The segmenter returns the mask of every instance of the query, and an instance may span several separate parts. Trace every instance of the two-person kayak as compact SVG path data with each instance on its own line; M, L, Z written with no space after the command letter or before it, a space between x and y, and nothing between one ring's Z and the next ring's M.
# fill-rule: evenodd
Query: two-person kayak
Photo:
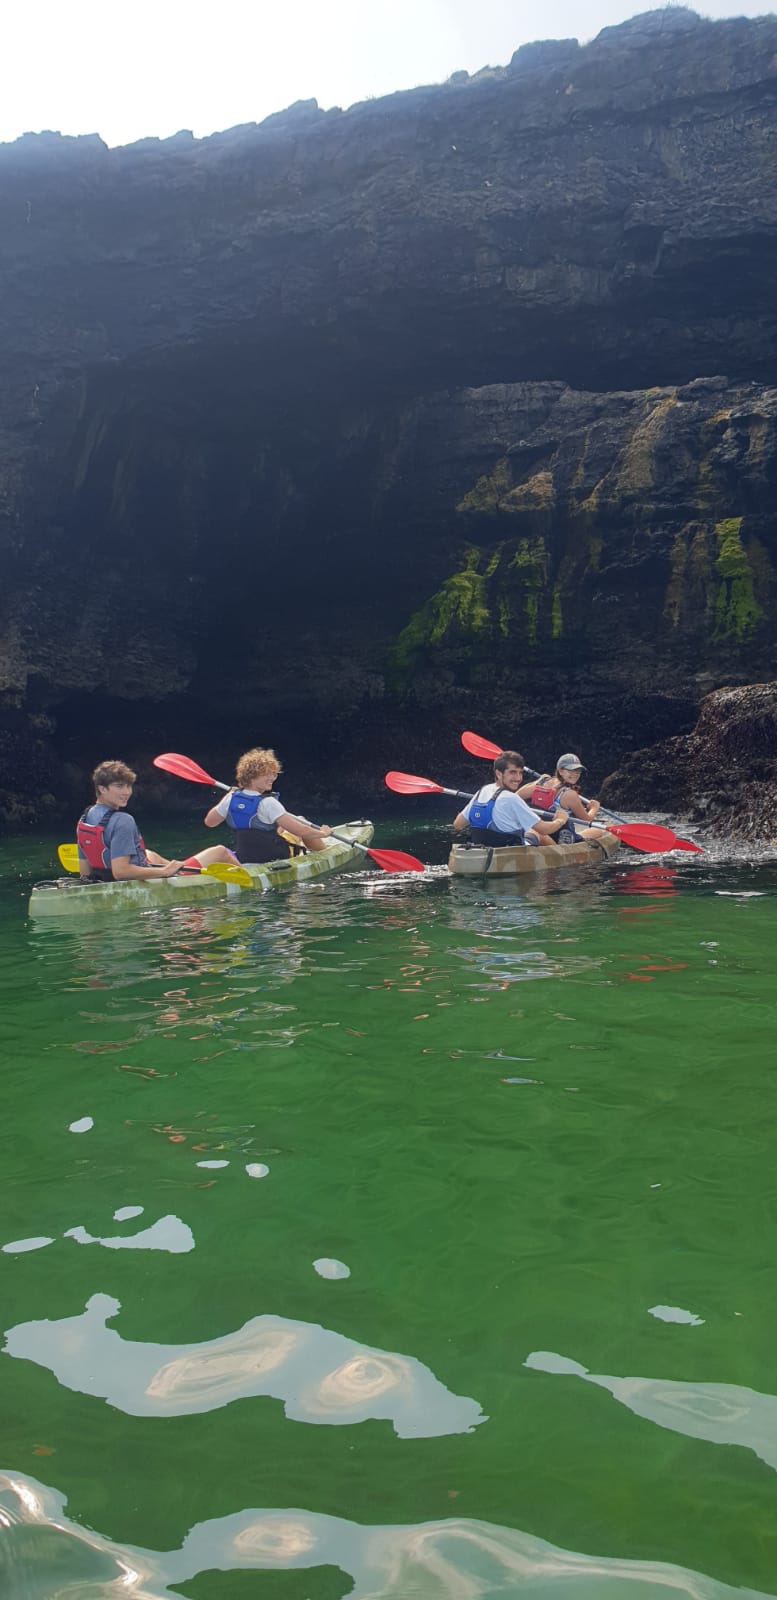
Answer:
M184 874L150 880L86 881L71 877L53 879L33 885L29 903L29 915L38 918L56 918L137 910L142 911L178 904L206 904L249 893L288 888L365 859L358 846L369 846L375 829L370 821L361 819L339 825L337 831L348 839L330 839L323 849L276 861L243 864L253 882L250 890L205 874Z
M450 872L456 876L504 876L527 875L574 865L600 865L615 855L620 847L620 839L602 829L596 840L560 845L552 844L530 847L524 845L488 846L472 843L455 843L451 850L448 863Z

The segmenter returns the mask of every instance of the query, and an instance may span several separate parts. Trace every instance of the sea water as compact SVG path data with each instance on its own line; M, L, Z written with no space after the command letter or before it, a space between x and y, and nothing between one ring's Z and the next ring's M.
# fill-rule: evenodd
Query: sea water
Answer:
M523 884L449 879L439 830L392 826L380 838L438 863L422 877L389 877L366 866L281 894L54 927L26 921L29 883L53 869L55 840L5 840L0 847L2 1162L0 1169L0 1590L5 1600L153 1600L178 1592L208 1600L332 1600L352 1592L359 1600L626 1599L777 1594L777 1348L774 1317L777 1244L775 981L777 870L772 853L641 858L629 852L598 872L576 869Z

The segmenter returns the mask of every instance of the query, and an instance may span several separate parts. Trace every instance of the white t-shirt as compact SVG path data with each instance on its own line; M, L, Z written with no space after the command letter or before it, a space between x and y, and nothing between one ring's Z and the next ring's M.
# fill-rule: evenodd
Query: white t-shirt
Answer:
M506 789L501 789L499 799L493 810L491 826L494 831L505 833L515 833L532 827L537 820L537 815L520 796ZM462 813L468 821L473 804L479 799L482 803L492 798L499 788L495 782L483 787L464 808Z
M274 795L267 795L260 803L256 811L256 817L259 822L269 826L275 824L281 816L285 814L286 808ZM226 819L233 796L233 792L224 795L217 804L215 809L222 818ZM260 792L249 789L244 789L239 792L248 796L255 796Z

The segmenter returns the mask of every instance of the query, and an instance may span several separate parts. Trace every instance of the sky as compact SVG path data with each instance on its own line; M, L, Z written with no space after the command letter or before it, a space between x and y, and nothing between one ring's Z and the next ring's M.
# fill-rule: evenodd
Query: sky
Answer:
M199 137L242 123L258 121L300 99L316 98L323 109L446 79L455 70L506 64L520 44L539 38L577 37L583 43L602 29L651 7L648 0L547 0L541 5L524 0L0 0L0 143L29 131L54 130L69 134L99 133L110 146L153 135L166 137L185 127ZM708 17L760 15L768 6L707 0L697 8Z

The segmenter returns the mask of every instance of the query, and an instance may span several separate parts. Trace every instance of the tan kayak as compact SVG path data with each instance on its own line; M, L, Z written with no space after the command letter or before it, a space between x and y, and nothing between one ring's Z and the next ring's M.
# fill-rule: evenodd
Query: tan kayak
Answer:
M519 845L489 847L478 844L453 844L449 858L449 869L452 874L466 876L508 876L530 874L575 865L599 865L616 854L620 847L619 839L603 830L595 842L582 842L570 845L548 845L536 847Z

